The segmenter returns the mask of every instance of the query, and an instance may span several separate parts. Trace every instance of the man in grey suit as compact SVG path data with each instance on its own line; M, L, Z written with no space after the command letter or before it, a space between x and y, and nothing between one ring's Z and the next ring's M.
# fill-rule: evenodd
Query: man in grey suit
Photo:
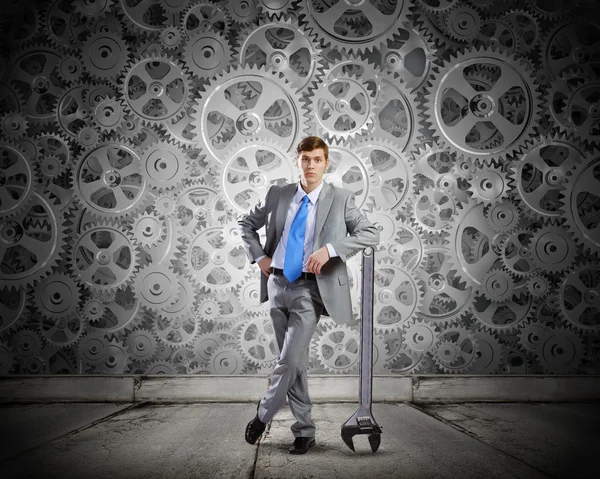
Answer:
M277 361L271 377L271 384L258 405L256 417L247 425L245 438L250 444L254 444L264 431L266 425L284 404L287 395L291 411L297 421L290 427L296 439L289 452L293 454L302 454L315 444L315 425L311 417L312 404L309 397L307 374L310 342L322 313L341 325L351 317L351 299L345 262L360 250L379 243L379 231L355 206L355 193L323 182L323 176L329 165L327 144L320 138L312 136L303 139L297 147L295 164L300 171L300 181L292 184L271 186L265 199L238 220L244 248L251 263L257 263L261 271L260 302L270 299L270 313L279 350ZM266 226L266 242L263 250L257 230Z

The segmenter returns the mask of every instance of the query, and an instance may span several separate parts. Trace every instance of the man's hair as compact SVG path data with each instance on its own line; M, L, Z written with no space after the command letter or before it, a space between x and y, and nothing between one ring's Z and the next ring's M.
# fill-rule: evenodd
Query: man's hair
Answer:
M309 136L302 139L298 145L296 149L296 157L302 153L308 151L312 151L316 149L323 149L326 161L328 159L328 155L329 151L328 145L320 137L314 136Z

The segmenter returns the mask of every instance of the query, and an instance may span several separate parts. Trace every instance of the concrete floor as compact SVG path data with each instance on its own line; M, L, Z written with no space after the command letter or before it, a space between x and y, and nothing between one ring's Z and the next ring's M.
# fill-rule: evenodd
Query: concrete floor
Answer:
M317 446L302 456L289 455L287 451L293 439L290 428L294 421L287 405L276 415L258 444L250 445L243 440L245 426L255 413L255 403L135 404L80 404L17 405L0 406L0 478L129 478L328 478L536 478L540 477L573 478L599 477L597 454L600 449L600 404L576 403L479 403L418 406L405 403L376 403L373 407L374 416L383 430L381 445L376 455L371 453L366 436L354 436L355 454L341 440L340 427L356 410L356 404L342 403L314 404L313 418L317 426Z

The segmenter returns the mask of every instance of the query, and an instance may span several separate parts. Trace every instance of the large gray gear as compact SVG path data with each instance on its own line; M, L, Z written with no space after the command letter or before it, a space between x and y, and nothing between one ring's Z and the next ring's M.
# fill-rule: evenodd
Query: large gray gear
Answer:
M313 341L313 349L316 353L316 357L323 368L332 373L340 374L350 372L358 367L360 356L360 341L358 331L344 324L325 328Z
M428 84L426 99L426 113L435 135L443 146L448 145L468 158L491 159L505 159L507 155L519 152L527 140L534 136L541 112L541 92L535 81L534 74L526 63L522 60L502 52L484 48L469 48L457 54L436 73ZM471 70L474 66L488 68L496 74L491 89L487 91L477 91L465 78L465 70Z
M146 265L137 272L134 280L132 286L134 294L144 308L159 314L162 309L168 307L176 302L179 295L179 285L177 276L172 270L165 266L157 265Z
M25 210L32 201L35 189L34 173L31 164L26 157L26 153L18 144L5 141L0 142L0 218L4 219L13 217Z
M519 160L512 168L512 176L516 191L521 199L520 203L533 218L540 220L551 218L560 218L563 214L560 209L559 195L564 189L568 177L585 156L584 152L564 135L549 135L545 137L537 139L527 146Z
M444 13L443 21L446 27L445 30L450 37L454 40L463 43L471 44L475 39L481 30L482 19L477 9L467 4L459 5L455 2L456 6Z
M133 2L126 0L120 0L119 6L125 20L129 22L134 29L139 33L146 32L159 32L165 25L168 20L164 3L169 4L163 0L141 0L137 2Z
M561 210L564 214L566 220L565 224L578 242L583 245L585 250L592 252L600 250L600 227L598 227L598 212L600 208L598 204L598 191L600 191L600 156L592 157L587 156L574 168L565 185L565 189L561 193Z
M70 259L71 268L80 283L97 292L102 293L124 288L131 283L139 266L139 249L134 244L129 232L114 224L100 222L85 227L75 240L72 249Z
M134 218L132 225L132 235L137 244L141 245L142 247L149 248L155 246L166 239L166 227L164 219L154 212L144 212L144 213Z
M391 3L351 2L344 0L333 2L329 0L324 3L314 0L302 0L299 5L299 17L303 23L308 25L324 45L339 49L349 53L357 53L368 52L378 47L388 39L392 38L408 21L410 2L403 0Z
M166 55L146 54L131 62L125 70L121 79L122 86L121 94L128 111L136 114L146 123L150 125L161 125L164 121L180 117L188 106L190 101L192 85L191 78L180 62Z
M401 220L397 222L395 237L391 245L387 245L387 252L408 271L414 271L421 268L425 262L426 252L426 240L423 232L419 226L414 222L410 220Z
M582 339L578 333L568 326L553 325L548 327L547 332L540 342L541 343L536 355L546 374L568 374L573 373L580 367L584 351Z
M123 102L107 95L105 98L100 100L94 107L92 113L93 117L92 118L93 125L104 132L104 134L110 134L124 127L126 121L126 117Z
M549 273L558 273L563 272L573 266L577 253L576 243L573 238L571 233L564 227L553 225L548 225L536 230L533 238L531 251L534 265L542 271Z
M174 199L170 196L163 197L166 205L168 202L168 208L163 208L159 206L156 211L163 215L172 215L176 219L181 234L188 238L192 238L200 231L211 226L216 226L216 222L213 218L212 212L214 207L218 202L219 197L218 190L207 187L197 182L193 182L190 186L176 195Z
M228 11L223 4L213 3L207 0L203 0L192 3L182 14L182 20L181 25L187 37L197 31L215 31L228 36L230 30L231 20Z
M503 20L508 22L519 39L519 49L522 54L530 55L536 51L540 44L542 30L542 26L538 15L533 11L522 9L512 9L503 16Z
M537 321L532 319L525 322L519 327L518 337L519 345L532 353L537 353L539 350L541 345L541 341L545 336L548 330L548 326L539 321Z
M234 345L222 345L215 349L212 353L209 359L209 362L212 374L222 375L241 374L245 372L245 363L244 359Z
M493 302L482 296L476 296L470 305L471 312L483 330L488 331L493 331L511 334L516 332L522 323L531 318L535 312L536 304L533 297L526 294L513 294L512 298L502 302Z
M405 155L398 152L395 146L390 141L373 138L358 141L355 145L355 152L362 158L366 158L365 164L372 167L370 178L371 189L375 205L380 208L392 210L400 208L409 203L413 196L413 188L414 172L412 164L406 160Z
M482 280L479 293L484 295L489 300L495 303L504 302L511 299L515 290L515 278L507 271L501 268L494 268L489 271Z
M465 205L458 218L450 226L449 235L447 239L449 243L448 248L451 253L451 259L460 278L469 286L477 287L481 285L482 279L498 259L498 254L492 246L497 233L489 226L484 214L484 205L472 201Z
M60 50L43 43L35 43L15 53L9 63L10 67L5 77L19 95L23 106L22 112L27 120L44 125L53 120L56 104L63 94L63 85L60 81L57 72L64 53Z
M147 181L148 186L152 188L156 193L161 194L180 186L182 182L187 176L187 167L185 155L185 151L174 144L165 140L161 140L148 146L145 150L141 152L141 168Z
M398 151L408 154L417 147L421 126L422 108L415 93L409 88L408 84L391 74L383 74L378 88L383 92L379 96L377 109L369 135L389 141L397 147Z
M257 26L248 27L242 34L242 38L239 42L237 58L241 66L251 65L266 66L266 70L272 70L284 75L298 91L306 92L314 88L323 74L323 60L319 46L313 34L290 17L284 17L279 20L271 21L264 20Z
M414 273L405 271L401 264L391 258L383 258L377 261L377 266L375 270L373 316L375 333L382 333L400 330L403 325L416 316L421 307L424 294L424 286Z
M63 273L52 273L39 282L34 289L34 303L38 311L42 317L52 319L66 318L76 312L82 299L82 292L80 287L70 275Z
M433 357L438 367L446 373L460 374L470 370L474 365L477 358L478 344L474 334L463 327L456 326L444 330L439 334L437 346L433 352Z
M389 40L378 48L382 56L379 63L383 70L396 75L404 81L408 87L417 90L422 86L427 78L441 64L436 55L436 48L430 34L421 26L415 24L409 29L402 29L400 39Z
M79 203L87 209L97 218L121 220L132 217L144 210L151 204L152 196L147 186L147 179L144 171L140 167L141 160L136 149L126 144L114 142L105 142L83 154L71 172L71 179L74 192Z
M207 150L216 160L221 161L225 148L242 139L259 134L274 141L283 142L287 152L291 152L308 128L308 116L301 96L285 78L280 78L272 71L268 72L263 68L250 67L232 67L218 77L207 86L206 90L196 102L193 125L197 136L203 143ZM268 124L281 116L289 117L289 122L283 130L281 126Z
M485 210L485 216L491 228L498 233L505 234L509 234L515 231L521 224L522 214L518 204L514 200L506 199L493 205L489 205Z
M22 318L27 311L27 299L28 299L25 288L14 289L2 288L0 291L0 333L5 334L12 331L19 326Z
M498 373L501 366L505 361L505 357L504 350L500 341L494 333L478 330L473 331L477 346L477 357L469 369L470 374L493 374Z
M411 157L415 175L420 175L424 177L424 182L429 186L443 190L448 192L461 203L466 203L469 199L468 191L470 176L466 178L453 172L453 166L457 164L457 154L451 149L434 144L428 144L412 152Z
M431 351L435 348L440 331L437 325L422 319L415 318L404 325L402 329L403 335L403 344L418 353L426 353Z
M595 44L600 32L600 24L593 18L580 16L564 22L556 22L554 28L547 33L542 41L542 64L555 80L573 70L579 70L587 77L593 78L598 76L599 70L594 60L595 56L590 47Z
M273 19L279 19L283 16L291 15L294 11L294 0L258 0L259 7L266 16Z
M277 345L270 315L266 311L254 317L250 317L238 330L237 336L239 343L241 353L249 363L255 364L261 367L273 367L279 354L279 350Z
M471 177L471 186L469 190L473 198L487 205L494 205L508 198L509 192L514 188L506 173L501 166L492 165L487 165Z
M427 320L431 323L447 326L459 318L464 316L474 296L473 288L462 283L452 262L451 252L445 245L435 244L426 247L425 254L425 262L423 267L415 271L415 275L423 286L424 293L419 310L418 316Z
M185 317L177 319L169 319L161 317L156 317L152 324L152 330L157 340L168 345L171 349L179 349L185 347L190 347L194 342L200 333L200 322L193 317Z
M121 37L111 33L94 33L85 40L82 49L82 56L83 64L86 70L91 76L101 79L110 79L114 80L123 70L127 64L130 54L127 42Z
M594 263L575 267L574 270L568 273L561 282L558 291L560 308L565 318L577 329L587 334L600 332L600 325L598 322L598 315L600 311L600 268Z
M182 55L182 59L186 67L192 74L196 78L208 80L212 79L233 63L233 50L224 35L220 33L212 31L197 31L189 35L183 48Z
M457 202L452 195L443 189L431 187L425 189L417 194L411 206L412 212L416 221L422 229L432 232L440 232L448 229L452 223L457 221L456 216L459 210Z
M59 262L64 258L67 246L65 220L65 212L57 209L55 204L46 193L41 193L34 190L31 199L26 208L20 211L17 215L4 219L0 223L0 286L0 290L6 287L12 289L32 285L52 272Z
M158 313L162 318L173 320L185 321L194 318L194 310L197 300L197 289L191 278L182 274L177 274L176 278L179 285L177 300L172 304L161 307Z
M481 26L474 39L474 44L477 48L481 46L504 51L510 55L518 55L519 52L520 38L509 23L504 18L488 18L482 20Z
M131 359L127 353L127 346L116 338L108 339L101 333L89 333L82 339L78 349L80 357L84 362L84 372L98 374L122 374L127 372L131 364Z
M71 315L53 319L49 318L40 318L38 326L39 332L49 344L56 348L66 348L75 346L80 340L87 329L85 321L76 313Z
M129 352L135 360L143 363L147 363L152 360L153 356L155 355L157 343L155 338L150 330L140 327L133 329L127 336L125 339Z
M209 291L222 290L232 291L247 263L245 255L241 254L241 241L234 243L228 241L224 233L223 227L210 227L203 230L193 238L185 248L182 258L184 262L185 271L191 275L197 282Z
M275 142L268 138L253 137L242 142L233 143L222 155L223 163L220 186L228 203L240 213L246 212L252 205L264 200L268 191L273 184L293 183L296 179L297 169L291 161L284 145L279 142Z

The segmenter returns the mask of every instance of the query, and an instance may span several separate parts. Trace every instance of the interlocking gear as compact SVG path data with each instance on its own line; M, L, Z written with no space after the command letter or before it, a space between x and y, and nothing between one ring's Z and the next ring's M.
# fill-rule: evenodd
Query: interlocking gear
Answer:
M131 283L139 266L138 259L139 249L135 246L129 232L112 223L98 222L100 223L87 225L78 236L73 244L70 259L70 265L78 280L91 290L101 293L107 293L116 289L123 288Z
M275 71L286 76L293 86L300 91L306 92L315 88L323 73L324 64L319 46L314 35L305 27L300 26L290 17L284 17L279 20L273 21L262 21L258 27L252 26L246 29L241 35L237 58L241 66L251 65L266 66L267 70Z
M195 129L195 133L202 141L209 153L218 161L222 161L225 148L248 137L254 138L259 131L262 137L284 144L288 153L297 145L299 139L305 135L308 119L306 110L301 100L301 96L285 78L279 78L273 71L267 72L264 68L250 67L229 68L206 87L206 92L196 101L193 125Z
M360 356L360 340L358 331L344 324L325 327L312 341L313 345L313 349L320 364L327 371L338 374L350 372L358 367Z
M369 2L352 2L340 1L333 3L329 1L324 3L318 0L303 0L298 4L300 20L313 31L324 45L341 50L347 53L365 53L377 48L387 40L392 38L408 20L410 2L403 0L392 2L373 3Z
M447 145L468 158L491 159L505 159L507 155L520 151L527 140L534 136L541 110L541 96L532 71L524 61L502 52L484 48L468 48L463 52L457 53L428 83L426 99L426 114L439 141L443 146ZM490 86L483 91L475 88L476 79L465 81L467 72L483 70Z
M560 308L565 318L576 328L585 333L596 333L600 332L600 324L598 320L598 315L600 311L600 268L596 265L576 266L573 271L567 274L561 282L558 291Z
M137 115L146 123L150 125L160 125L163 121L174 118L179 118L185 111L190 100L191 88L191 79L184 69L183 65L176 60L165 55L145 54L131 63L125 70L122 82L121 94L128 111Z
M71 177L74 191L78 201L95 216L102 219L121 219L130 218L147 208L152 200L147 185L147 179L144 171L140 166L140 157L136 150L131 146L114 142L105 142L99 146L91 149L81 156L77 164L72 168Z
M196 78L209 80L213 78L232 64L233 56L233 50L223 34L212 31L197 31L189 35L182 53L182 58L184 63L187 68Z

